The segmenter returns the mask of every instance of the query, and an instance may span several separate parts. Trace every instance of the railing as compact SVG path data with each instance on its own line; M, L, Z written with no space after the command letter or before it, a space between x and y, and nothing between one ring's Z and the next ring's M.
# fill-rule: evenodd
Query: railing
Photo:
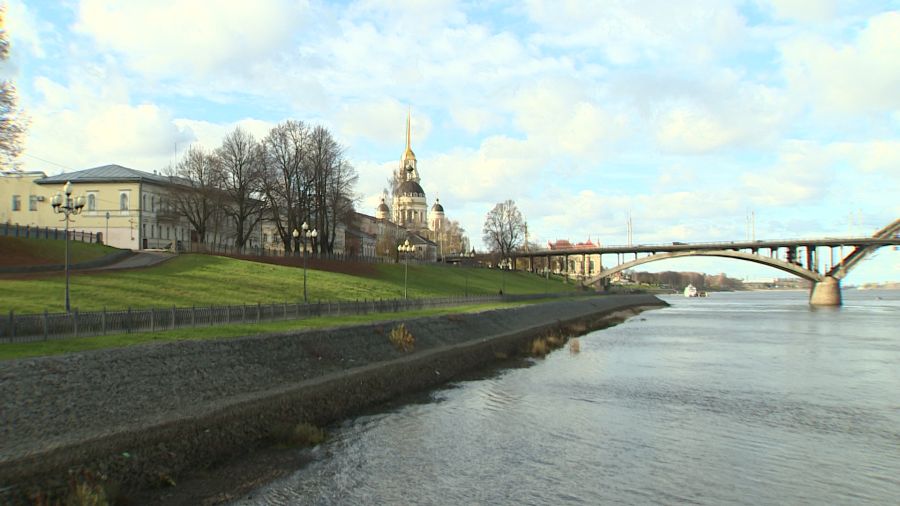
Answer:
M421 299L382 299L347 301L331 301L311 303L279 303L198 307L180 307L81 312L76 309L71 313L16 314L12 309L5 318L0 319L0 343L23 342L113 334L158 331L185 328L233 324L259 323L264 321L297 320L315 317L397 312L431 308L450 307L465 304L504 301L520 301L573 295L570 293L556 294L491 295Z
M65 240L65 230L56 228L24 226L18 224L4 223L0 225L0 236L33 239L40 239ZM99 243L101 235L97 233L73 230L69 230L69 240L91 243Z

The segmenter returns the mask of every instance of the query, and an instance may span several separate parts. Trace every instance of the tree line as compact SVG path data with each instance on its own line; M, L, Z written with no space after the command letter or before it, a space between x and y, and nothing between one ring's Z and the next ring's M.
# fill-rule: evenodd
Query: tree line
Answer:
M630 274L631 279L638 283L661 286L676 289L682 289L690 284L701 290L706 289L711 289L730 290L743 288L743 283L741 280L727 277L724 273L716 275L711 275L695 272L685 272L665 271L656 273L642 272L635 272Z
M327 128L294 120L287 120L273 127L263 139L258 140L238 126L225 137L220 146L210 152L198 146L189 147L177 164L162 171L175 183L171 198L173 207L189 221L201 242L210 242L226 222L230 222L235 246L243 249L250 241L254 229L264 218L272 223L277 237L287 252L300 250L300 242L293 239L293 230L300 230L303 223L317 231L317 237L309 244L313 252L333 253L339 224L350 225L354 211L354 187L359 177L345 156L345 149Z

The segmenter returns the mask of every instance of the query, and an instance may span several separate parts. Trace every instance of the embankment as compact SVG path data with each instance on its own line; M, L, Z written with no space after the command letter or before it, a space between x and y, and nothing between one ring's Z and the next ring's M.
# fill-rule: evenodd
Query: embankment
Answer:
M666 305L651 295L616 295L579 298L487 312L404 320L416 340L414 352L399 352L387 339L396 321L330 329L254 336L219 341L187 341L4 362L0 369L0 502L23 503L36 491L64 491L70 476L86 473L130 491L165 485L185 471L207 467L264 444L273 427L303 421L320 425L352 415L373 404L448 381L457 375L519 352L535 337L558 330L579 333L605 325L604 317L624 309Z

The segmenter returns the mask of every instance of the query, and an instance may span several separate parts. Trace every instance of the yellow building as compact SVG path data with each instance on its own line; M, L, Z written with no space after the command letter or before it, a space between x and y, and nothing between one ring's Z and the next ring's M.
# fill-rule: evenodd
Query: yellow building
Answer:
M64 228L63 217L52 210L51 199L58 192L62 192L66 182L72 182L72 197L85 196L85 206L81 214L73 217L70 229L92 233L101 237L103 242L112 246L132 250L175 247L179 240L186 247L191 239L189 222L176 211L168 195L174 183L167 177L116 165L108 165L47 177L43 172L0 172L0 222L38 228Z

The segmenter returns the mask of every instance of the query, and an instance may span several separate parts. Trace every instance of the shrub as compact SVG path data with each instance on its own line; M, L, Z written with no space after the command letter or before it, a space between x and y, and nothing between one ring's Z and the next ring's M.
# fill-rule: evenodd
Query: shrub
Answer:
M323 442L326 438L325 430L305 422L294 425L287 424L275 427L271 433L272 437L280 444L299 447L306 446L314 446Z
M398 349L405 352L413 350L415 343L415 338L405 326L405 324L401 323L392 329L389 338L390 342Z

